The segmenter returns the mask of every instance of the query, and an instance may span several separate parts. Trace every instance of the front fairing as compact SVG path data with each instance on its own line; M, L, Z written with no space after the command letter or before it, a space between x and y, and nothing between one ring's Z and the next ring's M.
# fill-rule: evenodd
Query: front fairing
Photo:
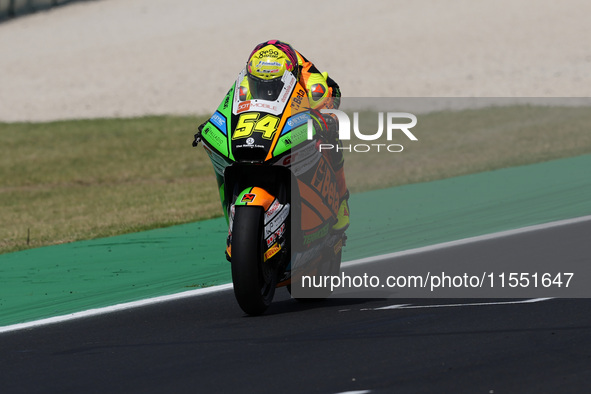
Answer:
M283 88L276 101L260 100L256 99L241 101L239 93L241 84L247 72L243 70L220 104L217 110L202 129L202 139L209 151L222 158L215 161L230 164L234 162L276 162L277 158L288 153L295 146L307 141L307 123L311 116L309 110L305 91L293 74L286 72L282 78Z

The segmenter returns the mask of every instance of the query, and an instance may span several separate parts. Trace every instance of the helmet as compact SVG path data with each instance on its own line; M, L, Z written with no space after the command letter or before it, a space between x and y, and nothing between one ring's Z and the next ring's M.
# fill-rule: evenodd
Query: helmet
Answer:
M286 71L293 72L297 79L298 64L296 51L289 44L276 40L271 40L257 45L251 53L247 62L247 76L250 93L254 99L276 100L280 93L283 87L282 77Z

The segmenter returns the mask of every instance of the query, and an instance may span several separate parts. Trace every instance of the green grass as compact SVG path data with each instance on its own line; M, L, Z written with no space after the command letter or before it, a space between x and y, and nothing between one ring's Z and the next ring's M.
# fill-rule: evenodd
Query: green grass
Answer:
M418 116L418 124L411 130L419 141L411 141L398 131L392 142L402 144L405 149L400 153L364 153L350 153L345 151L345 162L348 186L353 192L412 183L424 182L473 173L546 161L591 153L591 108L557 107L511 106L449 112L440 112ZM360 130L366 134L373 134L377 129L377 114L366 114L360 117ZM367 141L352 141L351 144L362 143Z
M0 253L47 245L108 236L212 218L222 215L211 163L203 150L191 148L192 137L203 117L160 116L129 119L104 119L33 123L0 123ZM345 153L348 186L353 192L432 180L465 174L591 153L591 111L587 108L556 108L517 106L419 115L419 124L412 130L419 142L412 142L401 135L391 142L404 145L404 152L371 154ZM365 117L370 126L361 126L362 131L377 130L375 115Z
M221 214L211 165L205 153L191 148L192 136L201 119L186 117L149 117L134 119L69 121L45 123L0 124L0 214L2 225L0 229L0 245L2 252L46 245L107 236L211 218Z

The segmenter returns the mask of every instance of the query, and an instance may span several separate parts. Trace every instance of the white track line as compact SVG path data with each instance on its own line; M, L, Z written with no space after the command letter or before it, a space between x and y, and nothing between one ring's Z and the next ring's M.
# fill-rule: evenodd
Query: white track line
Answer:
M552 297L548 297L546 298L538 298L514 301L483 302L473 303L444 304L424 305L416 305L406 304L392 305L383 307L375 308L365 308L360 310L380 310L403 309L412 309L435 308L464 307L467 306L487 306L502 305L525 304L547 301L555 298Z
M344 268L382 261L399 257L413 255L442 249L457 246L510 236L568 225L589 221L591 221L591 215L581 217L530 226L517 229L509 230L473 237L412 249L376 256L354 260L347 262L343 262L342 267Z
M101 308L97 308L70 314L43 319L29 322L0 327L0 333L33 328L36 327L50 324L59 323L71 320L111 313L169 301L199 296L228 290L233 288L232 283L193 290L180 293L125 303L115 305Z
M169 301L225 291L232 289L232 284L225 284L201 289L197 289L180 293L109 306L110 307L97 308L65 315L59 316L23 323L16 324L0 327L0 334L8 332L32 328L87 317L95 316L159 303ZM499 232L491 234L454 241L377 256L350 261L342 264L343 267L348 267L376 262L397 257L421 253L476 242L530 232L577 223L591 220L591 215L578 218L564 220L512 230Z

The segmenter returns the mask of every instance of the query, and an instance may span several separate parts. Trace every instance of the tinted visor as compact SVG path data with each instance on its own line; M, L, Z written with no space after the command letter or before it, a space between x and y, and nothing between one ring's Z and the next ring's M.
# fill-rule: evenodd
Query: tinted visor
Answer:
M249 74L247 78L248 78L249 88L253 99L259 99L271 101L275 101L279 96L282 90L284 84L280 78L276 78L268 80L262 79Z

